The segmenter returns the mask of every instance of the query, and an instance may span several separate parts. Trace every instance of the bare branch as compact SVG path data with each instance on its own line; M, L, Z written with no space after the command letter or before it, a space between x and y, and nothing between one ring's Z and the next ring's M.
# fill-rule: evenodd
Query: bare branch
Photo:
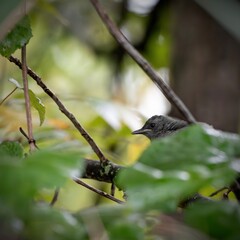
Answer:
M25 44L22 48L21 54L22 58L22 73L24 89L25 104L26 112L27 126L29 142L30 147L30 151L33 151L35 148L35 141L33 136L32 121L31 110L29 92L28 85L27 72L26 53L26 46Z
M89 144L98 157L102 164L104 165L108 163L108 161L100 149L91 137L87 132L81 125L77 120L73 114L69 112L63 104L53 92L46 86L38 75L29 68L27 68L27 72L37 83L43 90L46 94L50 96L54 102L58 105L59 109L73 124L80 133ZM9 60L9 61L15 63L21 70L22 68L22 63L16 58L10 55Z
M99 2L98 0L90 0L106 27L111 34L125 51L130 55L133 59L145 72L163 93L168 100L176 107L186 120L187 122L191 123L195 123L196 121L191 113L185 105L181 100L174 92L163 80L157 73L144 57L133 47L122 33L110 18Z
M31 141L30 140L28 136L24 130L20 127L19 130L24 137L28 140L28 141L30 145L30 141L31 142L35 145L35 148L39 149L37 145L36 146L36 141L34 139Z
M50 203L50 206L55 206L53 205L57 202L60 190L59 188L56 188L54 192L53 198L52 199Z
M189 197L186 199L180 202L178 206L181 208L187 208L187 207L195 202L200 201L208 201L206 202L213 201L209 198L205 197L198 193L194 194L193 196Z
M225 190L226 190L230 189L227 187L223 187L219 189L210 194L209 197L212 197Z
M16 87L3 99L0 103L0 107L7 99L8 98L19 88L17 87Z
M125 202L123 201L122 201L116 198L111 195L107 194L107 193L97 189L89 185L82 181L78 178L74 177L76 178L73 178L74 181L79 184L87 188L92 191L93 191L98 194L104 197L116 202L120 204L122 204Z

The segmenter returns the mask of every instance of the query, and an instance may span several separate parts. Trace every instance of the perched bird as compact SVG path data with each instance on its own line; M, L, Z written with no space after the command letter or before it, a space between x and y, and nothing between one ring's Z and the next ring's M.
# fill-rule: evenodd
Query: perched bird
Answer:
M173 133L180 129L184 128L184 127L188 126L188 123L187 122L182 120L176 119L166 116L158 115L160 116L155 115L148 119L147 121L141 129L137 130L132 132L132 134L142 134L149 138L151 140L153 140L159 138L164 137Z
M148 119L142 128L138 130L132 132L132 134L142 134L149 138L151 141L155 139L167 136L189 125L187 122L182 120L160 115L159 116L155 115ZM181 202L179 204L180 207L184 208L193 202L197 201L198 200L203 200L208 201L209 199L204 197L198 193L197 193L190 197L189 197Z

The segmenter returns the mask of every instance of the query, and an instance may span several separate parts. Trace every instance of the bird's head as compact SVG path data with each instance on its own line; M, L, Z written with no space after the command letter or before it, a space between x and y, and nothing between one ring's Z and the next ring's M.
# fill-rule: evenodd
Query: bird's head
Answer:
M142 128L132 132L132 134L142 134L149 138L150 140L154 140L154 139L163 137L169 135L174 132L188 125L187 122L169 117L160 115L159 116L155 115L148 119Z

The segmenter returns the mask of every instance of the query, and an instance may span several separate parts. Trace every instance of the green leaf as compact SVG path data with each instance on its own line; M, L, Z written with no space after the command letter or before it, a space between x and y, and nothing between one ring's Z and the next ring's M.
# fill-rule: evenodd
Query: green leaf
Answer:
M14 157L23 158L23 148L18 142L14 142L7 141L0 143L0 155L2 158L5 157Z
M238 161L240 145L239 136L226 134L215 130L208 126L195 125L187 128L173 135L152 142L151 144L143 153L136 164L131 167L125 169L120 172L118 178L118 183L127 193L128 201L133 207L140 208L175 209L179 202L195 193L205 186L212 185L216 187L221 187L230 183L236 175L236 170L233 167L238 165Z
M48 239L55 240L65 240L70 239L75 240L84 239L88 239L87 236L86 230L77 220L73 215L67 212L61 211L56 210L46 206L38 206L31 209L31 214L28 214L24 219L27 223L23 232L24 238L25 239L48 240Z
M135 212L130 209L126 206L121 206L102 206L101 207L88 209L82 212L77 215L78 219L84 224L86 224L86 228L87 228L89 232L95 232L97 225L98 229L97 235L100 240L107 233L110 239L118 240L127 239L136 239L140 240L147 239L145 235L144 228L147 224L144 218L144 214Z
M36 180L35 185L38 189L42 187L52 187L56 186L61 185L70 177L73 170L76 169L80 169L81 159L78 153L67 151L48 151L37 151L28 156L24 163L25 163L25 172L29 173L29 178L35 176L32 181Z
M25 16L15 27L5 38L4 40L0 42L0 54L5 57L8 57L18 49L22 48L25 44L27 44L32 36L32 33L29 20L28 17Z
M63 151L37 151L23 159L23 150L20 144L16 142L5 142L0 144L0 208L1 238L6 239L17 239L19 238L30 239L85 239L86 231L80 226L75 217L68 213L55 210L43 203L37 203L34 199L39 191L46 188L50 188L55 189L58 185L59 187L68 180L77 168L78 171L81 167L81 158L77 152Z
M70 178L75 169L80 169L81 159L79 153L64 151L65 152L57 151L58 152L50 151L36 151L23 160L15 157L10 159L5 155L1 155L0 162L0 195L1 203L13 209L17 213L23 214L28 208L29 204L40 190L44 188L55 188L56 186L60 186L65 183L66 180ZM20 153L14 155L20 156Z
M71 213L54 209L47 205L41 204L37 204L33 201L28 203L29 205L28 210L21 216L13 215L12 209L6 207L1 204L0 207L1 234L1 239L24 239L47 240L49 239L54 240L69 240L67 239L76 240L82 239L80 240L88 239L87 236L86 230L77 220ZM19 208L23 207L19 203Z
M39 98L34 94L32 90L29 89L29 93L30 101L32 105L38 112L40 121L40 124L41 126L44 121L45 117L45 107Z
M239 239L240 214L240 208L238 204L233 202L225 201L220 202L210 202L198 203L193 205L186 210L184 216L186 223L195 228L207 234L214 239Z
M37 97L31 89L28 90L28 91L31 104L38 112L40 121L40 126L42 125L45 119L45 107L43 103L42 103L40 98ZM18 88L22 90L23 90L23 86L22 88L21 86L18 82L18 81L12 78L8 80L12 83Z

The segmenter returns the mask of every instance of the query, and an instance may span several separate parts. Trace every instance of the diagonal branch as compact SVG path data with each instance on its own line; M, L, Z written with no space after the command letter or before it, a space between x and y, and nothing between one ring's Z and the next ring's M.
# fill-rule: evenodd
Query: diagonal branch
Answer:
M69 112L63 104L53 92L46 86L38 75L29 68L27 68L27 72L37 83L43 90L46 94L50 96L54 102L58 105L60 111L69 119L84 138L89 144L94 152L95 152L99 159L102 164L103 168L108 162L107 158L104 155L100 149L91 137L87 132L81 125L77 120L73 114ZM12 56L10 56L8 60L11 62L15 63L21 70L22 68L22 63L16 58Z
M163 80L144 57L133 47L122 33L110 18L99 2L98 0L90 0L106 27L111 34L120 45L132 58L145 72L150 78L161 90L165 96L179 111L183 116L189 123L192 123L197 122L196 121L191 113L182 101L174 92Z
M107 193L93 187L88 184L87 184L78 178L74 177L73 179L76 183L81 185L87 188L92 191L93 191L102 196L116 202L120 204L123 204L124 202L116 198L111 195L107 194Z
M19 87L15 87L6 97L5 96L3 100L1 100L0 105L0 106L13 94L18 88Z

